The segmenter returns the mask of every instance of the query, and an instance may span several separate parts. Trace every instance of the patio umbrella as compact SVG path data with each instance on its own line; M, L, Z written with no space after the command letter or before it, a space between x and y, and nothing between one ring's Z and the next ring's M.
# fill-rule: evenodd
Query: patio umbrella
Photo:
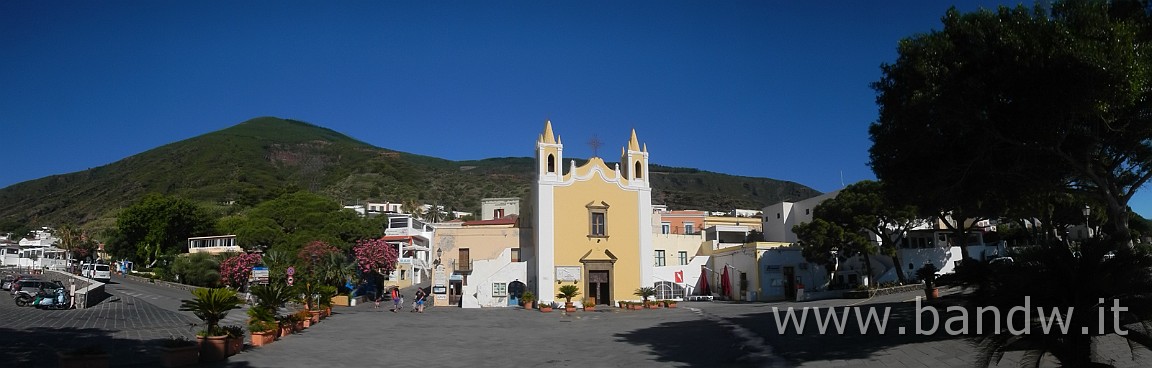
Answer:
M706 296L711 295L710 287L708 282L708 278L707 269L702 268L702 273L698 280L696 287L696 295Z
M721 294L725 297L729 297L731 292L731 288L729 278L728 270L728 266L726 264L722 272L721 281Z

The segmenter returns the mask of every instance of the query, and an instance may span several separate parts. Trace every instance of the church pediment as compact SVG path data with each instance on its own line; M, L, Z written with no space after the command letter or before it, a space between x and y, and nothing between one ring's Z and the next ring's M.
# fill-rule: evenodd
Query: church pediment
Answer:
M591 262L610 262L614 263L618 259L610 250L604 249L591 249L579 259L582 263Z

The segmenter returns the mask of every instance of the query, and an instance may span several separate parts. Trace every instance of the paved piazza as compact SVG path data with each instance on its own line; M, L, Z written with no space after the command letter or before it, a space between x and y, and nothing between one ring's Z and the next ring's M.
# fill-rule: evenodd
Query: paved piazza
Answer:
M428 367L550 366L555 367L834 367L970 367L974 349L964 340L944 335L872 334L817 335L814 331L778 333L771 307L804 306L822 307L851 305L893 307L891 324L911 327L913 293L880 297L869 300L831 300L803 303L755 303L685 302L675 309L628 311L611 308L593 312L545 313L515 309L480 309L430 308L423 314L373 309L370 304L336 309L334 316L311 328L264 347L249 349L216 366L235 367ZM117 278L107 287L113 297L93 309L58 311L17 308L8 296L0 304L0 367L55 367L55 350L97 343L111 350L115 367L147 367L158 366L157 341L173 336L192 337L198 320L186 312L174 311L187 291ZM1134 359L1123 340L1109 340L1101 353L1119 367L1144 367L1152 365L1152 354L1142 349ZM245 317L242 311L232 312L224 324L240 324ZM1000 367L1016 366L1015 356L1008 353Z

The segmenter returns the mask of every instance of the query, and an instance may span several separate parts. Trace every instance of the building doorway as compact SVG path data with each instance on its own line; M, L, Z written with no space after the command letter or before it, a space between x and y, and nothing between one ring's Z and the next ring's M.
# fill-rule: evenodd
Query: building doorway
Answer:
M783 279L784 295L787 300L795 300L796 296L796 292L795 271L794 267L783 267Z
M449 305L454 306L460 306L461 304L463 285L463 279L459 280L450 280L449 283L449 294L448 292Z
M608 270L590 270L588 277L588 284L587 288L589 297L595 298L596 303L601 305L608 304L612 302L611 296L610 273Z

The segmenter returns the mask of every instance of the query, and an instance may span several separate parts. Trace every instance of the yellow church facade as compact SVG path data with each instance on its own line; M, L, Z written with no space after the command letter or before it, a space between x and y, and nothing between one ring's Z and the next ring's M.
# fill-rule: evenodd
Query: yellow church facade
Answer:
M572 159L565 168L562 139L554 134L551 123L546 121L544 131L538 138L536 146L537 175L533 192L536 259L534 270L536 297L543 302L557 301L556 295L562 285L578 285L581 294L574 302L594 297L597 304L613 304L618 300L637 300L636 289L653 285L653 243L651 189L648 174L649 161L647 147L640 144L634 130L626 145L622 148L619 162L609 164L599 157L593 157L579 167Z

